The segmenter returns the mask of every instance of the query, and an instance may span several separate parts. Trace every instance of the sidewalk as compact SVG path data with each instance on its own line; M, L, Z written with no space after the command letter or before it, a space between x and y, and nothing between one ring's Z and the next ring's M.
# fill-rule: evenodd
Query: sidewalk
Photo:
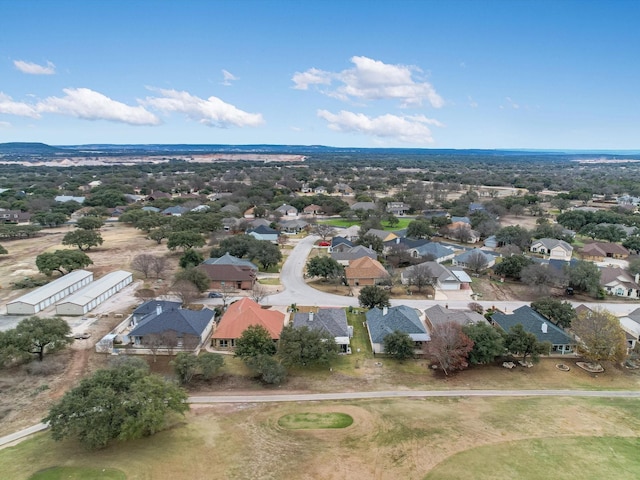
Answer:
M14 433L0 438L0 449L11 446L16 442L23 439L31 434L43 431L49 428L47 424L43 423L42 422Z

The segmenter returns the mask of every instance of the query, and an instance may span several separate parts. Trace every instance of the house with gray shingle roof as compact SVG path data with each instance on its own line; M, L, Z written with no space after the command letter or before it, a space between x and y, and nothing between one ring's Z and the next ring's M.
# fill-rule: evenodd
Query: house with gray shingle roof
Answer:
M480 323L488 323L484 316L476 312L468 310L453 310L443 307L440 305L435 305L425 310L425 322L430 329L436 326L451 322L457 323L458 325L463 326Z
M477 248L463 252L452 259L452 265L464 268L470 268L475 267L475 263L480 259L485 263L483 269L492 267L495 263L496 256Z
M144 348L150 345L157 349L156 353L168 353L176 350L198 352L210 335L214 325L215 311L206 308L199 311L195 311L172 306L167 307L158 302L153 311L142 318L127 336L134 346Z
M410 284L412 276L413 270L417 268L427 268L434 282L434 288L438 288L444 291L461 290L470 288L471 279L462 269L451 269L441 265L434 261L430 261L408 267L401 273L401 282L405 285Z
M177 206L168 207L161 212L163 215L172 216L180 216L188 212L190 210L187 208L179 205Z
M384 353L384 338L388 335L397 331L405 333L409 335L415 343L416 350L416 354L422 353L422 347L425 342L430 341L430 337L416 310L407 306L402 305L394 307L373 308L366 313L366 324L372 349L374 353Z
M565 241L552 238L542 238L533 241L530 248L531 252L550 256L548 258L568 261L572 258L573 247Z
M297 208L287 204L283 204L283 205L275 209L277 213L278 212L285 216L294 217L298 216L298 212Z
M253 237L258 240L267 241L274 243L277 243L279 235L279 232L276 230L267 226L262 225L246 232Z
M366 256L372 259L377 259L377 252L370 248L360 245L356 245L347 249L336 251L331 252L331 258L335 260L342 265L347 266L352 261Z
M633 298L640 298L640 286L638 282L640 281L640 275L637 274L633 276L623 269L619 267L600 267L600 286L605 290L608 295L612 295Z
M350 344L350 339L352 336L352 329L348 326L346 314L345 310L341 308L320 308L317 312L301 313L296 313L293 319L293 328L299 328L305 326L310 329L323 331L328 333L333 337L340 348L340 353L351 353Z
M354 246L353 242L343 237L339 236L336 236L331 239L331 244L328 250L330 252L342 252L346 251L350 249Z
M492 322L507 333L514 325L521 324L527 332L533 333L540 342L549 342L553 345L550 354L574 354L577 342L563 330L555 325L542 315L527 305L525 305L514 310L512 314L506 314L499 312L494 313L492 317Z
M358 210L376 210L376 206L374 202L356 202L349 208L353 211Z

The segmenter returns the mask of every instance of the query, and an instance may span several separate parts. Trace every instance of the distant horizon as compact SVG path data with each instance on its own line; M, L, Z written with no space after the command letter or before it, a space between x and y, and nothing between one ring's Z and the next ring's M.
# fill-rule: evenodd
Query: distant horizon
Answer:
M559 149L537 148L457 148L401 147L371 147L349 146L339 146L316 144L291 144L269 143L247 143L243 144L221 143L85 143L53 144L35 141L27 142L9 142L0 142L0 146L7 145L41 145L60 148L105 147L143 147L147 146L186 147L232 147L241 148L270 147L286 147L302 149L352 150L405 150L431 152L453 151L504 152L567 154L588 154L597 155L601 154L618 155L640 155L640 149Z

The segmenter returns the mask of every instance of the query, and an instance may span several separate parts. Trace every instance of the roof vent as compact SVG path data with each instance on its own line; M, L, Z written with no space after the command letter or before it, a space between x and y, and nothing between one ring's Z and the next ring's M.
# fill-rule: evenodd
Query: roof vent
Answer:
M543 322L541 326L542 333L545 334L548 332L548 326L546 322Z

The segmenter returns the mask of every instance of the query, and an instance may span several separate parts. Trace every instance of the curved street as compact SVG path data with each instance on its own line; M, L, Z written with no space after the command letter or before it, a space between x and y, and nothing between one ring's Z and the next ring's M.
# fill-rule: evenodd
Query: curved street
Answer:
M315 306L336 307L359 306L357 297L349 297L322 292L311 287L304 281L304 269L308 256L319 237L314 235L309 235L299 241L289 255L282 268L280 279L283 291L265 298L264 303L272 305L290 305L294 303ZM589 306L605 308L611 312L619 316L629 313L639 307L639 303L626 303L589 302ZM507 313L530 303L523 301L478 301L485 309L493 306ZM391 305L404 305L423 310L431 306L444 303L443 301L422 299L418 300L406 299L391 299ZM451 300L446 302L451 309L467 309L469 301ZM583 302L571 302L575 307Z

